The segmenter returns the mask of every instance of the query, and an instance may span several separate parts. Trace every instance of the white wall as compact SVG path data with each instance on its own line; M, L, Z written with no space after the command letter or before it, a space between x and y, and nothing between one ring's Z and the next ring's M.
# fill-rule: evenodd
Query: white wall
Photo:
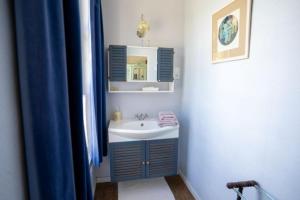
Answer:
M231 1L223 0L210 1L200 0L185 0L185 70L183 84L182 116L181 167L182 171L199 196L204 200L224 200L235 199L234 192L225 188L226 182L253 179L257 180L267 191L279 199L299 199L300 161L300 67L299 53L300 49L299 42L300 22L300 2L296 0L288 0L284 1L276 0L254 1L253 10L250 50L250 59L211 65L211 14ZM248 199L257 199L252 197Z
M183 23L184 19L183 10L184 0L150 0L102 0L102 5L104 24L105 43L106 47L111 44L136 45L141 45L140 39L136 35L136 29L142 13L144 14L146 20L150 23L151 29L145 40L145 44L148 44L148 39L150 42L150 46L171 47L175 48L175 53L174 62L175 67L181 68L183 64ZM119 106L125 118L133 118L135 113L141 112L150 114L152 116L156 116L159 111L164 110L172 110L177 113L178 113L180 105L180 94L181 90L180 81L176 81L176 92L173 94L110 94L108 97L108 109L108 118L118 105ZM107 161L105 161L97 172L97 177L105 177L109 176L109 173Z
M9 0L0 0L0 42L1 46L0 51L0 199L6 200L10 199L15 200L27 199L27 190L25 176L24 156L23 147L23 142L21 128L21 123L18 97L16 56L15 51L13 14L12 2Z
M175 58L174 56L175 67L181 67L183 64L183 9L183 0L163 0L165 1L155 0L150 1L148 0L103 0L102 4L104 24L105 43L106 47L111 44L136 45L141 45L141 41L136 35L137 26L141 15L143 13L146 19L150 24L150 32L146 34L145 42L147 45L149 40L150 46L171 47L175 47ZM175 94L120 94L110 94L108 104L108 112L110 113L115 110L115 106L120 106L121 110L123 113L124 117L134 117L134 114L138 112L147 112L154 115L159 111L163 109L169 109L177 111L178 102L179 102L180 85L177 84L177 89Z

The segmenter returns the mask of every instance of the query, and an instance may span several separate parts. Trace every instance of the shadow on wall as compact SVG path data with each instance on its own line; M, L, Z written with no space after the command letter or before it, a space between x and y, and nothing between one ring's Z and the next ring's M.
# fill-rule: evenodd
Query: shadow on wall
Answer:
M0 51L0 187L0 199L27 199L28 196L27 191L26 175L23 145L23 138L20 107L18 82L16 50L14 27L13 6L13 1L9 0L0 0L0 42L1 46Z

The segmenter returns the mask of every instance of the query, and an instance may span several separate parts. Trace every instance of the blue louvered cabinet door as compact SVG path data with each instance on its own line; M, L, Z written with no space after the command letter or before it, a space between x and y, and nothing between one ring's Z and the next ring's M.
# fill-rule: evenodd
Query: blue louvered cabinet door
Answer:
M158 82L171 82L174 80L173 73L173 65L174 49L172 48L158 48L157 55L157 78Z
M118 45L110 45L109 48L109 77L110 81L126 81L127 61L127 48L126 46Z
M147 141L146 146L146 152L147 150L146 157L146 174L148 178L166 176L176 175L177 173L178 150L178 139L162 139L164 140L159 140Z
M110 161L111 179L113 182L120 181L138 179L145 177L145 146L146 146L144 141L139 141L135 142L129 142L111 143L109 144L110 152Z

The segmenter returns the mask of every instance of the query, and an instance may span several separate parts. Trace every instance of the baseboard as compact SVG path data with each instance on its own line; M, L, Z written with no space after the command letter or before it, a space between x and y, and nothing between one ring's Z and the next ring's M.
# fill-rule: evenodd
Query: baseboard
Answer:
M107 182L111 182L111 178L109 177L97 177L96 179L96 183L102 183Z
M189 190L192 194L196 200L202 200L199 196L196 191L191 184L187 179L183 173L179 170L179 174L182 179L188 188Z

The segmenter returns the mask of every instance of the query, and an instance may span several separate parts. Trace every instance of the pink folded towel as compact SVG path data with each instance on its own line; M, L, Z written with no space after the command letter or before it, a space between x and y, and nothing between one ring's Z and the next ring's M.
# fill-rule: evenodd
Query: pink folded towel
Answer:
M159 115L175 115L174 112L170 111L163 111L159 112Z
M176 116L172 115L161 115L160 117L159 115L159 120L176 120Z
M168 119L176 120L176 115L172 112L159 112L159 120L166 120L164 119L168 120L166 119L170 120Z
M159 112L159 126L163 127L166 126L174 126L178 125L178 121L175 114L172 112Z
M161 123L160 121L159 125L160 127L171 126L177 126L178 124L178 122L174 122L170 123L163 122Z

